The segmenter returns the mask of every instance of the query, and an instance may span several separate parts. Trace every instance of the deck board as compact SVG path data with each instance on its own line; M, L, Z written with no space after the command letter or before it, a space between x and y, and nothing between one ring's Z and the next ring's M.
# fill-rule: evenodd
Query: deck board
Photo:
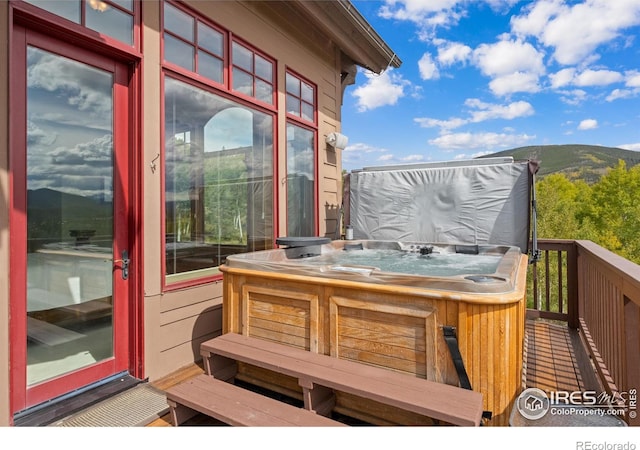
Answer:
M591 389L588 382L592 375L581 373L581 368L589 367L589 363L581 360L581 355L576 346L579 342L576 331L568 328L566 324L539 320L527 320L526 326L525 359L526 368L523 382L527 388L536 387L548 392L561 390L574 391ZM204 372L200 362L186 367L152 384L161 389L165 390L174 385ZM220 423L203 415L198 415L183 425L215 425ZM169 414L147 425L155 427L171 426Z
M530 388L534 387L547 391L577 391L586 389L579 368L578 354L574 346L575 339L571 336L572 331L566 325L540 320L528 320L526 324L527 341L526 356L526 370L525 387Z

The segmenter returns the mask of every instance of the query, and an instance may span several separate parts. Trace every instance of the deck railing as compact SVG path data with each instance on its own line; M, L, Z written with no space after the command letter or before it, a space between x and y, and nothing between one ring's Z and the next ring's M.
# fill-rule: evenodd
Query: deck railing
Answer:
M640 386L640 266L617 255L590 241L554 240L538 240L541 259L530 266L528 309L528 318L536 317L566 321L569 327L579 330L604 388L608 394L625 401L627 406L634 407L633 398ZM636 410L630 410L626 418L630 425L640 425L640 419L636 417Z

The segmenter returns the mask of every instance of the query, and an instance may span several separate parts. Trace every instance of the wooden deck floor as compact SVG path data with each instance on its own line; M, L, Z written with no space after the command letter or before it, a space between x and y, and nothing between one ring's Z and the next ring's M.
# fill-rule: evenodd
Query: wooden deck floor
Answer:
M525 388L538 388L544 391L577 391L586 389L584 378L580 370L581 364L578 358L580 354L576 348L579 337L576 332L569 329L565 324L561 324L537 320L538 321L528 320L526 326L525 359Z
M585 356L580 350L578 333L570 329L565 324L536 320L528 320L526 326L525 359L525 369L523 379L526 388L536 387L546 391L557 391L561 390L574 391L592 389L595 378L590 375L589 362L585 360ZM202 366L195 364L184 368L152 384L158 388L164 390L182 381L204 372ZM197 416L185 425L220 425L215 420L201 416ZM154 427L171 426L170 419L167 415L147 425Z

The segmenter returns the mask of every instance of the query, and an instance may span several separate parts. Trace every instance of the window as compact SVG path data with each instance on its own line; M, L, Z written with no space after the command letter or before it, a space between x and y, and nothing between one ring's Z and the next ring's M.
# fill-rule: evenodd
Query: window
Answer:
M287 127L287 235L299 237L316 236L315 215L315 138L315 132L288 122Z
M64 18L130 45L134 44L134 0L26 0L27 2Z
M286 72L286 110L288 115L287 136L287 235L299 237L316 236L316 151L316 130L310 128L305 122L315 125L316 116L315 87L293 73Z
M286 107L287 113L292 114L304 120L311 122L315 122L315 88L310 84L290 73L286 73Z
M233 42L232 46L233 74L233 90L261 101L273 105L274 103L274 66L273 62L260 55L247 47L237 42Z
M165 1L164 6L164 59L169 62L221 84L224 83L224 55L225 37L223 33L193 16Z
M268 114L167 76L165 80L165 229L167 282L173 283L217 274L216 267L223 263L227 255L271 248L274 240L273 217L273 144L274 116Z

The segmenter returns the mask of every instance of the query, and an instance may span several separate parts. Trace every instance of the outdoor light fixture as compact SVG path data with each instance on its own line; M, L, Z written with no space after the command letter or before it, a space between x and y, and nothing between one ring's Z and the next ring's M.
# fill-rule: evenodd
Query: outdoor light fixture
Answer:
M348 137L342 134L333 132L327 135L325 139L326 143L331 146L337 149L343 149L347 146L348 142Z

